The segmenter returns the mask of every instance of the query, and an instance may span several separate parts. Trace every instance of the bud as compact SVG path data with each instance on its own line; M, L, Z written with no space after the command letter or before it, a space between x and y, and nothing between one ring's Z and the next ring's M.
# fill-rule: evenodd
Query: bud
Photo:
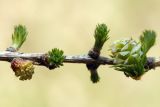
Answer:
M127 63L129 56L132 56L137 57L141 56L143 52L141 50L141 44L140 44L135 41L131 39L127 39L129 40L119 40L113 43L113 45L111 47L111 52L112 54L111 57L116 59L114 59L114 63Z
M21 59L23 58L16 58L14 59L13 59L11 63L11 67L17 77L19 77L19 80L28 80L26 79L30 80L31 79L33 74L34 74L34 67L32 61Z
M141 44L131 39L127 39L129 40L121 40L114 42L112 46L111 47L111 51L112 55L110 56L114 59L114 63L117 64L113 66L116 70L123 71L126 76L129 77L130 77L136 80L139 80L140 78L146 71L144 68L144 65L146 57L143 52L141 46Z

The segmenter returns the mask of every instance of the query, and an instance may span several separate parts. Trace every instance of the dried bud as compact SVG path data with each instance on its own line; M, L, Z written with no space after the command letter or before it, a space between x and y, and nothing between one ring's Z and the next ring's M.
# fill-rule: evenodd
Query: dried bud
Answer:
M16 76L19 77L19 80L28 80L26 79L30 80L31 79L34 72L34 67L32 61L26 60L20 58L16 58L14 59L13 59L11 63L11 67L15 73Z

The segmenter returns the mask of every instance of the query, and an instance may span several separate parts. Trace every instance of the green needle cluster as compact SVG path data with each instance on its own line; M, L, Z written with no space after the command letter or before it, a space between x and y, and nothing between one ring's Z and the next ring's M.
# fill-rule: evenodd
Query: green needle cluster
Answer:
M95 49L100 51L102 48L105 42L109 39L108 35L109 31L106 25L107 24L98 24L96 27L94 35L95 41L94 47Z
M55 66L53 67L55 68L59 67L63 65L63 62L65 57L63 55L64 52L63 51L56 48L52 49L52 50L48 52L48 61L51 66Z
M28 33L25 26L21 25L17 25L19 26L15 26L14 31L14 33L12 35L12 47L16 49L17 50L20 48L26 39L26 37Z

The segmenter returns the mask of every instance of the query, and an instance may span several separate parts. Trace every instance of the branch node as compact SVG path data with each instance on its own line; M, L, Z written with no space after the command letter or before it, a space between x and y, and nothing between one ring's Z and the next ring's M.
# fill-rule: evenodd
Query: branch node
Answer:
M151 69L155 69L155 58L153 57L149 57L148 56L147 61L144 67L144 68L150 70Z
M95 41L94 46L88 53L89 56L95 60L97 60L99 58L100 54L100 52L105 42L109 39L108 36L109 30L108 30L106 25L104 24L98 24L96 27L94 35ZM98 62L96 61L92 63L87 63L86 65L91 74L90 79L91 77L91 81L94 83L97 83L99 80L100 79L98 74L97 70L100 65L101 64L96 63Z
M7 48L6 51L14 52L18 51L13 47L11 46Z

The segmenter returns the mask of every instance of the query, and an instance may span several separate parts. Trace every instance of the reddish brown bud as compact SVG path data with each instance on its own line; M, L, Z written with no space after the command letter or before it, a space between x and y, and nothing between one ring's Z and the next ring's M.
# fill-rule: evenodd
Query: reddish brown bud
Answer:
M32 61L21 59L23 58L17 58L13 59L11 63L11 67L15 73L16 76L21 78L18 79L23 80L28 80L26 79L30 80L31 79L34 72L34 67Z

